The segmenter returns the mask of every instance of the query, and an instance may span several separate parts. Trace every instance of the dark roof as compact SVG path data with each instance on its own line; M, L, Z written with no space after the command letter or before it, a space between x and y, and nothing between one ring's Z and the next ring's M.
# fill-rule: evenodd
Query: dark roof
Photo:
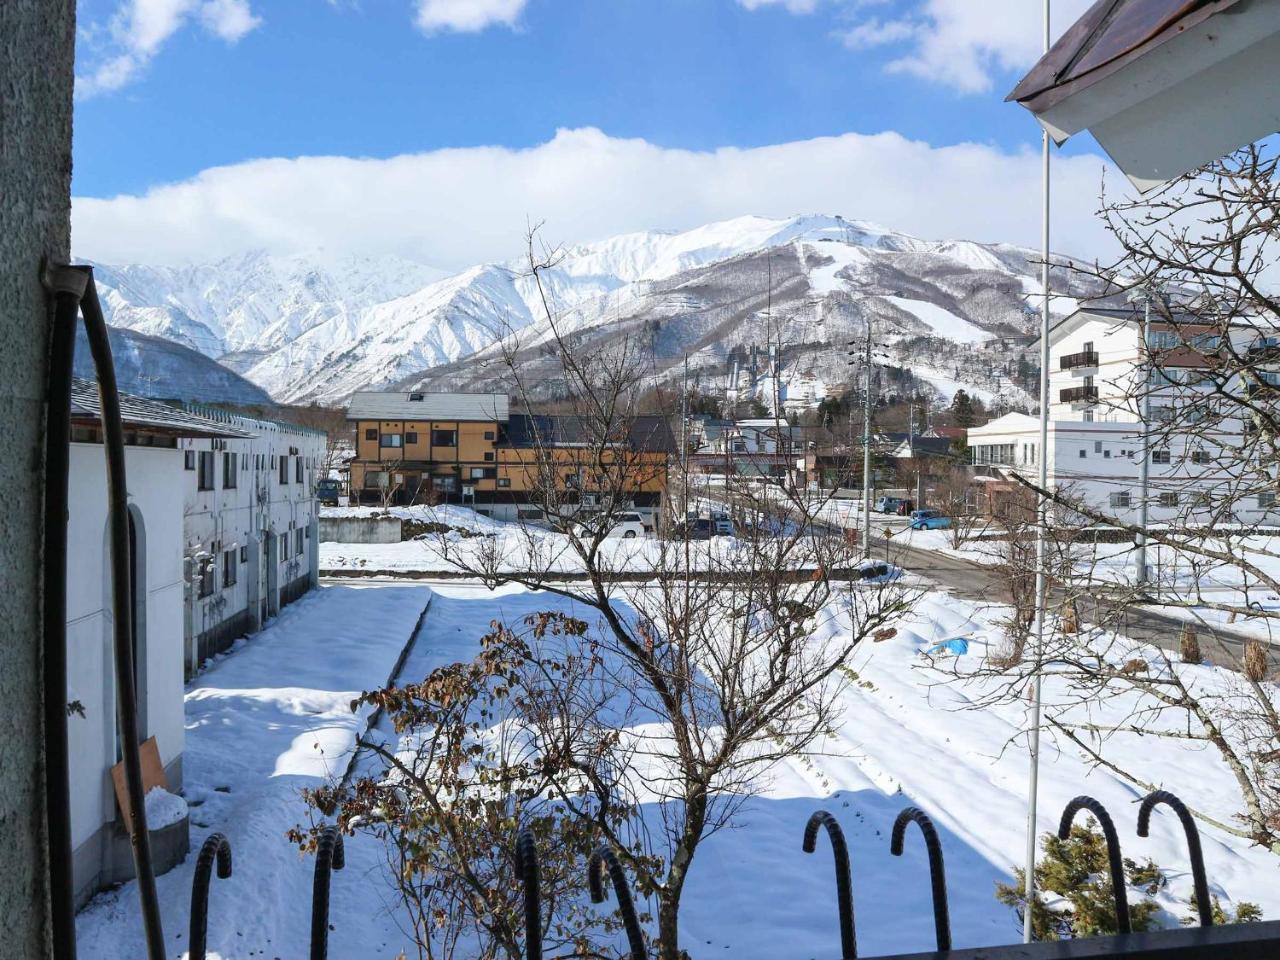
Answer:
M1209 17L1239 4L1243 0L1098 0L1054 45L1008 95L1007 100L1022 102L1036 112L1047 109L1076 91L1089 86Z
M122 420L127 428L140 429L180 436L223 437L251 437L249 433L200 415L187 412L175 406L127 394L119 394ZM100 418L99 394L96 381L77 378L72 381L71 398L71 418L73 422L98 422Z
M531 447L540 442L548 446L564 446L585 445L594 439L596 433L587 419L576 415L538 415L512 414L500 435L500 445L511 447ZM625 421L627 443L634 451L672 453L678 447L666 418L656 416L640 416Z
M936 457L949 455L951 451L951 440L946 437L917 436L912 439L912 449L915 456L920 457ZM906 436L899 442L899 446L906 443Z

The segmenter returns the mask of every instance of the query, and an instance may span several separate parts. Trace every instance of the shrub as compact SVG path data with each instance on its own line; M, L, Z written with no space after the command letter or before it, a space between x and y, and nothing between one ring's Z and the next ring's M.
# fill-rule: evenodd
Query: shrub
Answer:
M1268 661L1266 648L1260 641L1251 640L1246 643L1244 653L1243 664L1245 676L1252 681L1260 683L1266 679L1268 672Z
M1180 639L1180 657L1183 663L1201 664L1203 659L1196 631L1192 624L1185 624L1182 629Z

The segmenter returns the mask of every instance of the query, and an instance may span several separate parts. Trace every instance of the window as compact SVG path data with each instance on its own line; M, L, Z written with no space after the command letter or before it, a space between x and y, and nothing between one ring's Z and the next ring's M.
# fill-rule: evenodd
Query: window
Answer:
M215 460L213 451L200 451L198 455L198 490L210 490L214 489Z
M1276 503L1276 494L1273 492L1264 492L1257 495L1257 506L1261 509L1270 509L1274 507Z
M1129 492L1124 491L1110 493L1109 498L1109 503L1112 508L1128 508L1131 504L1131 498Z
M410 402L424 402L424 394L420 392L413 392L415 393L410 393L409 398Z
M240 563L248 563L248 546L240 546Z
M295 481L300 484L304 482L304 465L303 458L299 456L300 457L295 458Z
M457 488L457 478L454 476L437 476L432 478L434 487L441 492L450 493L456 492Z
M501 488L506 488L510 487L511 483L511 479L506 477L502 477L497 479L497 486Z
M365 439L368 441L376 441L378 438L378 432L377 428L367 428L365 431Z
M1171 464L1171 452L1167 449L1157 449L1152 451L1152 462L1156 464Z
M485 431L483 436L484 440L489 441L493 441L495 438L495 431Z
M304 535L303 530L300 528L294 531L295 547L295 551L296 555L301 556L304 550Z
M238 574L237 551L233 549L223 552L223 569L222 584L224 588L234 586L238 580Z
M384 486L386 475L384 471L370 470L365 472L363 483L365 489L376 489Z
M380 438L380 447L384 449L398 449L402 447L402 436L399 434L382 434Z
M212 595L215 585L215 575L214 562L211 560L204 562L201 568L198 589L198 594L201 599Z
M1094 453L1102 453L1102 441L1094 441Z
M404 434L404 441L405 445L418 444L418 432L411 431Z
M470 470L470 477L472 480L485 479L486 469L482 467L472 467Z
M1106 450L1105 452L1104 450L1104 458L1110 458L1112 454L1110 450Z
M1175 492L1165 492L1159 494L1158 501L1159 506L1167 508L1177 507L1179 503L1179 495Z
M433 429L431 433L431 442L432 446L452 447L456 446L456 430L437 429Z
M278 463L279 470L278 471L279 483L286 486L289 482L288 456L280 456Z
M1162 350L1171 349L1179 346L1181 342L1179 336L1174 331L1160 330L1153 330L1148 333L1147 339L1149 346L1153 349Z
M1210 463L1211 459L1209 452L1205 450L1198 449L1192 451L1191 458L1192 463L1201 465Z
M485 452L483 459L488 462L493 462L495 459L495 453L490 451L491 452Z
M184 454L184 470L193 471L196 469L196 452L193 450L187 450Z
M1174 411L1172 407L1166 406L1157 406L1151 408L1151 420L1158 422L1171 422L1174 418Z
M223 489L233 489L237 487L237 454L233 452L223 452Z
M1087 451L1085 448L1081 448L1078 452L1079 458L1087 458Z

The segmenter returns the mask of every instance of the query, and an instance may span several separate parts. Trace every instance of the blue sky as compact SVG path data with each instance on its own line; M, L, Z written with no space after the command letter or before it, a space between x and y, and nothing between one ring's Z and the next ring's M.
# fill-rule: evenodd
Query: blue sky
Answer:
M783 184L806 178L805 146L833 137L897 137L897 148L857 141L846 175L830 172L830 211L857 217L866 197L887 225L929 234L927 209L898 211L875 196L874 178L893 166L892 148L912 153L924 178L935 168L915 147L944 151L971 144L989 152L993 177L1007 161L1026 162L1039 146L1038 130L1027 113L1001 100L1038 51L1038 5L1028 0L507 0L80 0L74 192L93 254L107 258L199 258L202 236L216 256L257 245L287 251L308 246L297 227L270 218L307 217L306 208L273 203L268 190L255 211L235 211L234 178L239 173L248 197L263 189L261 159L276 158L302 176L306 157L350 158L341 171L312 172L315 189L348 193L350 213L396 158L416 158L452 184L450 197L438 196L427 207L461 204L471 192L481 211L491 184L464 176L474 156L453 148L505 147L524 196L541 193L516 215L562 222L574 242L625 229L678 228L684 208L693 216L816 212L787 204L824 203L811 182L789 192ZM664 184L662 170L674 161L722 157L735 148L785 148L786 163L761 152L737 178L777 174L755 191L743 181L732 196L717 196L720 164L697 164L698 184ZM545 170L576 143L582 164L616 165L616 176L575 200L611 209L597 220L561 208L576 203L568 184L545 192ZM1033 231L958 205L936 217L943 234L999 227L1015 235L976 237L1028 242ZM414 232L372 244L359 229L349 253L389 252L460 267ZM995 198L1000 183L967 184L981 163L952 159L935 169L956 179L953 190ZM1081 142L1064 151L1075 163L1069 196L1099 177L1093 145ZM612 200L630 176L655 194L651 212ZM1063 26L1087 5L1085 0L1058 0ZM109 211L133 239L117 243L102 222ZM196 223L181 224L162 204L177 197ZM564 138L551 158L558 131L594 131L604 139ZM374 198L367 212L392 228L381 207L395 203ZM440 218L456 230L467 214L459 208ZM469 254L486 250L479 236L462 244Z

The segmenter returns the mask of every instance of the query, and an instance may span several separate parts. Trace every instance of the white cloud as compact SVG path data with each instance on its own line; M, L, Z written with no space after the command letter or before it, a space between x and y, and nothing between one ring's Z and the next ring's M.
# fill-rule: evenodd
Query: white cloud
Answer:
M262 23L261 18L255 16L249 6L248 0L208 0L201 9L201 21L205 28L229 43L235 43Z
M76 80L76 95L83 98L120 89L137 79L170 38L194 16L206 31L232 44L261 24L261 19L253 14L248 0L122 0L103 31L91 26L83 33L89 49L82 55L90 62L90 69L78 74Z
M546 220L545 239L574 244L643 229L679 229L750 213L777 216L819 212L869 220L927 238L959 238L1038 245L1040 169L1038 152L972 144L936 147L892 133L830 137L749 149L725 148L702 152L662 148L641 140L612 138L595 129L561 130L550 142L525 149L490 147L447 149L380 160L330 156L259 160L206 170L188 181L155 187L142 195L102 199L76 198L72 204L75 254L107 262L169 263L208 260L258 248L283 253L312 250L369 255L394 253L448 270L518 256L527 221ZM1108 252L1106 236L1094 217L1103 161L1095 156L1076 156L1055 163L1055 248L1087 255Z
M1027 0L920 0L903 17L882 21L874 19L863 21L841 34L847 45L857 49L880 45L895 45L910 41L906 52L887 63L888 72L908 74L942 84L964 93L985 93L993 88L996 74L1025 69L1035 62L1043 51L1042 5ZM1056 38L1091 6L1094 0L1058 0L1053 6L1051 35Z
M478 32L494 25L514 26L529 0L417 0L416 22L419 28L428 34L442 31L463 32Z

